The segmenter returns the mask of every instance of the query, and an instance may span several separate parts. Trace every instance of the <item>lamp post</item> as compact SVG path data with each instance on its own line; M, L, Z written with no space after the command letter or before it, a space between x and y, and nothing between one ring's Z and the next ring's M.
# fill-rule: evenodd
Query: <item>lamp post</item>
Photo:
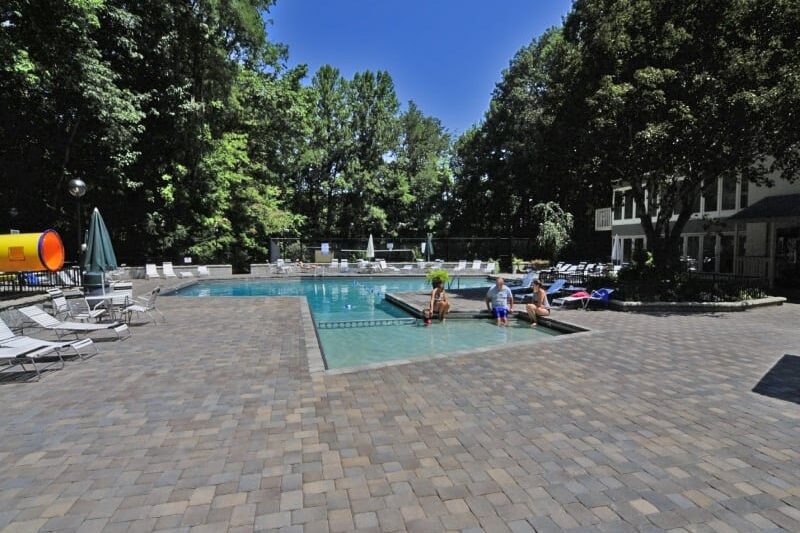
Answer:
M74 178L69 181L68 186L68 191L70 195L77 199L77 237L78 254L77 256L79 264L81 259L82 251L81 204L81 198L85 195L87 188L86 182L78 178Z

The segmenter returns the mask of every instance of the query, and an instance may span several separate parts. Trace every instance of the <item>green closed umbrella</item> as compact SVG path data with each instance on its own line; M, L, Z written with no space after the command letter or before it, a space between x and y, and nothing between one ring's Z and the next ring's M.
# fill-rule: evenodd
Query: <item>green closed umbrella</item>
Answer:
M117 269L118 265L109 233L101 215L96 207L92 214L89 229L86 250L82 262L82 268L88 274L100 274L103 279L104 274ZM102 286L104 287L104 278Z

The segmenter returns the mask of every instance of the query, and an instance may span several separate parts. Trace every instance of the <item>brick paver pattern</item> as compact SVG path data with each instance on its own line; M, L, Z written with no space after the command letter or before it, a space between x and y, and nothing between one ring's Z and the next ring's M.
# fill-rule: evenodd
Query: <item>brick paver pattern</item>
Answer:
M0 383L0 531L130 532L141 531L485 531L800 531L800 405L750 392L782 354L800 352L800 305L716 315L657 316L608 312L565 311L557 315L593 330L522 349L505 349L344 374L310 376L297 298L161 299L169 323L136 327L129 341L101 343L101 355L47 374L39 383Z

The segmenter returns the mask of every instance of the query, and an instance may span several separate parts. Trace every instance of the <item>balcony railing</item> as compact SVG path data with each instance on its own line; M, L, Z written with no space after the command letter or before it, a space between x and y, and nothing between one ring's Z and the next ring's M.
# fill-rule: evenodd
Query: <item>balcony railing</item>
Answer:
M768 258L762 257L754 257L747 256L737 258L736 265L736 274L742 276L760 278L767 278L769 262Z
M612 207L597 209L595 211L595 231L608 231L612 229Z

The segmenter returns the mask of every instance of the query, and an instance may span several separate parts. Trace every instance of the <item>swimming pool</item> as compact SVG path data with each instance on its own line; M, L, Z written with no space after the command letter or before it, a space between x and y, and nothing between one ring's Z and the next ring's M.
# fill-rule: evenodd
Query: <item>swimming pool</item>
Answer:
M437 322L426 328L401 309L385 300L385 294L431 290L425 278L382 278L309 278L290 280L239 280L199 282L179 290L176 295L194 297L239 296L305 296L317 327L317 332L328 369L342 368L403 359L410 359L444 353L530 341L558 335L556 331L545 328L532 329L525 323L518 323L512 320L508 328L499 328L487 320L448 320L444 325ZM489 287L492 283L485 278L461 278L460 288Z

